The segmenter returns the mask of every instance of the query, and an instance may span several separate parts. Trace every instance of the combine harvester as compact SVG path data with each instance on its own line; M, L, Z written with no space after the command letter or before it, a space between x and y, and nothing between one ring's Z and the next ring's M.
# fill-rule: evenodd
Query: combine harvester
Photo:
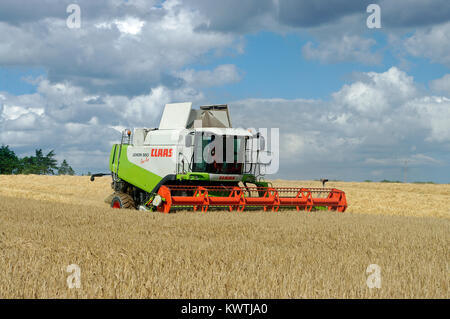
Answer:
M273 187L271 183L264 180L264 172L268 164L261 161L262 153L271 153L265 150L265 138L260 134L244 129L232 127L227 105L202 106L198 109L192 109L192 103L175 103L166 105L158 128L135 128L133 134L128 130L123 131L121 143L112 146L109 163L111 174L94 174L91 178L92 182L97 176L112 175L112 187L115 192L111 201L111 208L134 208L144 210L157 210L168 214L175 207L191 208L205 212L211 207L217 207L240 211L252 207L267 210L278 211L280 207L288 207L310 211L315 207L322 207L343 212L348 208L344 191L332 188L299 188Z

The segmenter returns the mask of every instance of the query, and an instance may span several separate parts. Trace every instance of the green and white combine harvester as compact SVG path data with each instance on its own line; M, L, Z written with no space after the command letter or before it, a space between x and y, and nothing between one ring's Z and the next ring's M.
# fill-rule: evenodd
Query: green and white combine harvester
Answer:
M112 174L94 174L91 178L92 182L97 176L112 175L112 187L114 191L111 201L111 208L133 208L143 210L155 210L168 213L176 208L191 208L205 212L211 207L220 207L225 209L242 211L248 207L262 208L268 210L278 211L280 207L293 207L310 211L315 207L326 207L330 210L345 211L347 204L344 191L330 188L273 187L271 183L264 180L264 174L268 166L271 153L265 149L265 139L262 134L241 128L232 128L228 105L218 105L202 106L198 109L192 109L192 103L174 103L165 105L159 128L136 128L132 133L129 129L123 132L120 144L113 144L108 165Z

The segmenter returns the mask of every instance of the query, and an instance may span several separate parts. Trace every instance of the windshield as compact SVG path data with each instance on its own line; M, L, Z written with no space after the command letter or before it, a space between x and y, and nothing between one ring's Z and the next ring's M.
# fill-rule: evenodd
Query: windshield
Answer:
M245 137L239 136L214 135L206 132L199 132L195 137L193 172L203 172L217 174L242 174L244 158L245 142Z

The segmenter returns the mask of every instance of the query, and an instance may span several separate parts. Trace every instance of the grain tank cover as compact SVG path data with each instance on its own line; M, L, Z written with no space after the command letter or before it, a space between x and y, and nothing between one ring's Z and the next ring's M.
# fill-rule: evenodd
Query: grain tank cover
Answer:
M187 128L191 128L200 126L201 127L232 128L231 121L227 105L210 105L206 106L200 106L200 109L193 109L189 120Z
M196 127L205 127L228 128L232 127L229 113L227 105L212 105L202 106L198 109L192 109L192 102L187 102L185 103L176 103L166 104L162 116L159 127L160 130L168 129L172 130L177 129L190 129Z
M192 103L188 102L186 103L176 103L166 104L163 113L162 117L160 122L159 129L185 129L187 126L191 111Z

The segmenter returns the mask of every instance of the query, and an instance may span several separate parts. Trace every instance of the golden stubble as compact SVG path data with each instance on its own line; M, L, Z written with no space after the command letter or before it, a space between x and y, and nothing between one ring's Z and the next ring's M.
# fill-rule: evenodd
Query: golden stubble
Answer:
M250 211L244 213L220 211L212 211L205 214L181 211L168 215L130 210L112 210L103 201L111 192L109 178L103 178L91 183L87 177L13 176L0 176L0 298L286 298L449 298L449 204L440 206L441 196L449 198L449 185L424 185L365 183L329 183L329 185L346 191L350 206L347 213L320 211L310 213L291 211L274 212ZM369 289L366 284L367 277L366 270L371 263L381 266L382 288ZM66 282L67 277L66 266L77 263L81 270L81 289L69 289ZM318 186L316 182L274 181L276 186ZM377 193L377 189L385 194L389 193L392 201ZM420 198L432 197L427 206ZM369 200L370 194L385 201ZM406 207L399 205L403 197ZM417 204L409 203L413 198Z

